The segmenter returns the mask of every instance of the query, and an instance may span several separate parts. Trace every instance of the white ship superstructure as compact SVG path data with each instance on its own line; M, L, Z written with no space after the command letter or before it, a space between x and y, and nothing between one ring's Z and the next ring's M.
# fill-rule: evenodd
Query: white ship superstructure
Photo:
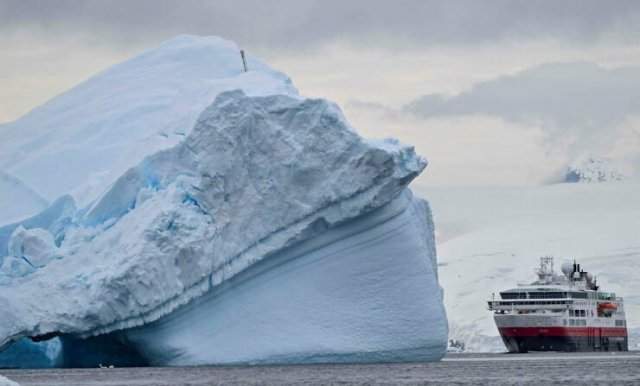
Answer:
M489 310L494 311L494 320L509 352L546 351L627 351L628 345L626 324L623 300L614 293L600 291L595 279L590 273L583 271L577 263L565 263L562 267L562 276L554 273L552 257L543 257L537 271L538 279L529 285L520 285L515 288L500 292L500 299L493 298L489 303Z

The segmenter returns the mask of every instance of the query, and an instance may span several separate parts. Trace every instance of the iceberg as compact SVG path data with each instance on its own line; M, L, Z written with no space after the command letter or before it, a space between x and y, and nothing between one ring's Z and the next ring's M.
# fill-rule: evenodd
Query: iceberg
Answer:
M446 353L447 323L438 279L432 215L427 202L414 196L407 186L428 164L410 147L391 139L374 141L360 138L333 102L300 97L287 80L283 88L260 85L252 87L219 88L213 103L202 109L192 128L170 147L146 149L144 158L131 157L129 168L89 201L73 186L56 188L63 196L38 216L0 228L0 254L6 253L0 274L0 348L29 337L36 342L59 338L62 353L48 355L63 366L190 365L237 363L291 363L438 360ZM95 171L87 169L74 183L88 185L86 177Z

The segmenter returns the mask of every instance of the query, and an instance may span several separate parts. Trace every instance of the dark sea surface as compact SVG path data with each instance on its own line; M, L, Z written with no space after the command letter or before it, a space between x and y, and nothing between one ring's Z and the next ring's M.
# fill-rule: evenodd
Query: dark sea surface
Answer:
M244 366L234 366L142 368L33 370L0 370L1 374L24 386L39 385L74 386L167 385L176 386L201 385L438 385L640 385L640 352L623 353L599 353L577 354L551 353L527 354L450 354L442 362L428 363L350 365Z

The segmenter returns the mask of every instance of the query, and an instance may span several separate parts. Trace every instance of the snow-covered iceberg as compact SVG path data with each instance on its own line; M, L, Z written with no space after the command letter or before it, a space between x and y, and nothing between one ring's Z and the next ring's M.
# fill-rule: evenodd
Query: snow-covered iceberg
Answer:
M169 148L154 151L127 170L91 202L77 209L73 197L61 198L39 216L0 229L0 235L9 234L0 245L0 254L7 252L0 270L0 347L24 337L43 340L61 336L63 366L94 366L98 363L176 365L221 363L434 360L445 354L447 326L437 274L433 224L427 203L413 196L407 186L427 165L411 148L393 140L365 141L350 127L337 106L324 100L303 98L290 90L284 96L276 88L263 87L262 92L224 91L200 115L189 134Z
M252 55L247 55L249 71L243 72L238 46L234 43L217 37L200 37L184 35L170 40L131 59L109 68L31 111L16 121L0 126L2 141L0 145L0 170L20 179L23 185L38 193L48 201L52 201L65 194L71 194L81 207L91 202L128 169L138 163L146 156L175 145L189 133L200 113L223 91L240 89L249 95L298 95L287 75L274 70ZM4 177L0 173L0 197L3 197L2 186Z

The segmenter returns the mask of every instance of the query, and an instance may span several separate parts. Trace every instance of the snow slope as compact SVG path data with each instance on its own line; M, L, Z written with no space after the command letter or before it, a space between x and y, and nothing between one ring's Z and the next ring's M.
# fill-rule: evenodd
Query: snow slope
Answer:
M103 352L87 355L87 347L97 351L123 340L149 364L191 364L245 362L301 362L335 360L378 360L439 359L445 351L447 331L441 290L438 286L431 214L425 202L413 198L406 185L427 165L412 149L393 140L365 141L349 126L336 105L323 100L284 96L251 97L238 90L220 94L212 105L203 112L189 135L174 147L154 153L124 173L97 200L77 211L70 222L58 220L45 222L67 224L54 235L50 228L27 229L18 223L8 241L8 254L0 273L0 310L0 346L23 336L44 337L62 334L66 365L96 365L73 360L104 358ZM190 335L170 321L175 312L181 312L194 329ZM284 344L278 325L287 327L290 344ZM263 306L270 299L270 312L256 312L255 306ZM255 268L281 260L285 261L265 271ZM295 288L308 296L283 296ZM27 252L33 243L38 265ZM89 337L104 333L98 346ZM252 345L253 340L263 338L263 344ZM213 293L212 302L200 300ZM235 279L241 272L250 279ZM297 265L298 274L288 274ZM190 306L195 312L181 311Z
M129 168L140 162L145 156L177 144L189 133L200 113L221 91L241 89L250 95L267 95L274 94L297 95L296 91L288 77L272 69L248 54L248 72L244 74L238 46L232 42L215 37L185 36L177 37L130 60L109 68L30 112L16 121L0 126L0 170L10 173L51 201L70 193L81 206L87 205ZM0 225L16 219L14 215L6 220L0 210ZM21 200L13 200L24 205Z
M637 277L640 270L640 184L618 182L594 184L561 184L537 187L508 188L502 187L478 187L456 188L413 186L417 192L429 197L434 212L438 248L440 281L445 289L445 302L450 323L451 338L463 340L470 351L500 351L504 350L486 303L492 293L514 286L519 282L531 282L540 256L553 255L559 258L576 259L587 270L596 275L603 289L613 291L624 297L629 328L635 331L640 327L640 281ZM637 334L632 333L630 347L637 347Z
M0 225L19 220L34 214L44 209L48 204L45 199L17 178L0 170Z

